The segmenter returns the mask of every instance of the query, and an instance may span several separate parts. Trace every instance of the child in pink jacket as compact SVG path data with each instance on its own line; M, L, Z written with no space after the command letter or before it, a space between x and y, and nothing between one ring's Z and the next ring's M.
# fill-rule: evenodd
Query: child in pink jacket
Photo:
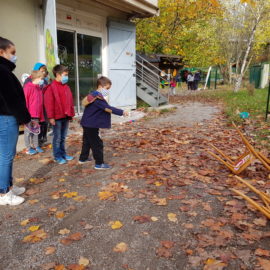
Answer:
M43 93L44 75L41 71L33 71L31 75L32 81L28 83L24 87L24 92L26 101L26 105L32 119L37 126L39 122L45 122L44 112ZM38 140L38 134L33 133L27 128L25 128L24 133L25 145L27 150L26 153L30 155L33 155L38 153L42 153L44 151L39 147Z

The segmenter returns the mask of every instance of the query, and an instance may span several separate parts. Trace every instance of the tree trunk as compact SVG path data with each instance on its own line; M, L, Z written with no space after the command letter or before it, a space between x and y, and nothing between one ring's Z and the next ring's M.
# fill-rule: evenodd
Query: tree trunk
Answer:
M239 91L241 87L243 79L243 74L236 74L235 79L235 84L234 91L235 93Z

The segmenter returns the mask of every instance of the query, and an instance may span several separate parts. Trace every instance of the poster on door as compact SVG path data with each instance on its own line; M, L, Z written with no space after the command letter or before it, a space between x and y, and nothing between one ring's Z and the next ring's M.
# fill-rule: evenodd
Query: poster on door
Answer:
M46 60L48 69L50 73L55 65L59 63L58 54L57 35L56 14L56 5L55 0L46 0L45 3L45 13L44 28L46 56Z

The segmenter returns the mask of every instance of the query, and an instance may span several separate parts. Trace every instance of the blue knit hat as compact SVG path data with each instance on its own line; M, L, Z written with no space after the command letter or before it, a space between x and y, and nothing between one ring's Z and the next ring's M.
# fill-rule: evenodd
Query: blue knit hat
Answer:
M45 64L38 62L34 65L33 70L33 71L37 71L40 70L41 67L45 66Z

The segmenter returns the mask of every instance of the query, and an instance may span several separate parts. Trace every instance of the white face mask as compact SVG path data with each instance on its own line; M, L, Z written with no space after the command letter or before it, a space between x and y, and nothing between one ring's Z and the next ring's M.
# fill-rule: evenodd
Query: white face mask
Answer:
M10 59L11 62L15 64L16 64L17 60L17 56L16 55L12 55Z
M104 97L110 96L109 95L109 90L104 88L103 87L100 91L103 96Z

